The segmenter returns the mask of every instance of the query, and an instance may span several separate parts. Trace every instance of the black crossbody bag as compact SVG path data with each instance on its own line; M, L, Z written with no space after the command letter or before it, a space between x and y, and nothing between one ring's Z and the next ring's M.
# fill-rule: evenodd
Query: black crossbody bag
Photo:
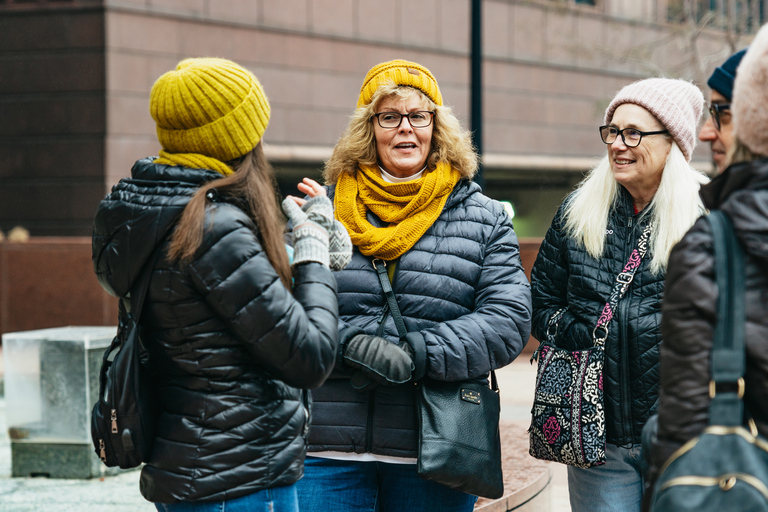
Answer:
M417 472L421 477L470 494L494 499L502 497L504 492L499 424L500 402L498 386L495 372L490 372L491 387L479 380L452 382L437 381L423 376L414 376L419 435ZM387 306L395 323L401 343L409 343L409 334L406 329L386 269L386 261L375 259L373 264L387 300ZM426 354L413 346L417 358L423 358L416 367L425 368ZM380 321L380 329L387 316L385 311Z

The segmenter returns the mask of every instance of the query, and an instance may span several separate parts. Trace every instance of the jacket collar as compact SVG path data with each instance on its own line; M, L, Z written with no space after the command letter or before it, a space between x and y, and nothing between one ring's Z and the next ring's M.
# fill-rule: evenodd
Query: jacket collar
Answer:
M723 173L716 177L708 184L701 188L700 194L705 206L709 209L719 208L727 198L737 191L745 188L768 189L768 159L754 161L737 163L728 167Z

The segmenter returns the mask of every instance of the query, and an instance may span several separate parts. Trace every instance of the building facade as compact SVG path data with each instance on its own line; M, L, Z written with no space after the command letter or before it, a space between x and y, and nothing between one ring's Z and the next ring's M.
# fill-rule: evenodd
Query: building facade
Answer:
M445 101L469 128L471 0L0 0L0 231L21 224L34 235L89 235L96 205L114 183L129 174L133 161L159 151L148 107L149 90L156 79L185 57L212 56L229 58L254 71L271 101L272 117L264 138L266 153L277 169L280 186L288 194L303 175L317 177L354 108L364 75L374 64L399 57L426 65L438 79ZM487 195L514 204L516 228L521 236L542 236L562 198L606 150L597 131L610 98L624 85L651 75L690 79L706 90L704 81L714 67L747 42L763 12L763 1L750 2L745 26L717 25L718 16L701 16L710 6L725 6L728 0L647 0L486 0L482 1L484 178ZM694 164L704 170L712 169L707 146L695 151ZM676 18L688 1L697 8L685 23Z

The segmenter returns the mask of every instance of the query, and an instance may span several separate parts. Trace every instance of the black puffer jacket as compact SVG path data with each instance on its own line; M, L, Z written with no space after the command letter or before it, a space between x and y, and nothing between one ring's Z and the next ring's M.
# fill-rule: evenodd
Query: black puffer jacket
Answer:
M658 471L669 456L687 441L697 436L708 426L710 401L708 389L711 376L710 357L716 314L717 287L715 282L712 232L709 224L701 218L674 248L670 258L664 302L662 328L664 339L661 349L662 371L657 440L652 450L650 481L655 480ZM731 219L745 255L747 296L745 403L761 435L768 437L768 159L731 166L700 192L707 208L723 210Z
M620 185L620 195L609 215L603 257L595 259L573 239L563 233L563 205L559 210L541 246L532 271L533 319L533 336L544 341L549 320L556 311L564 307L569 308L559 323L556 343L563 348L586 348L592 345L592 332L613 288L617 276L627 261L649 219L645 211L635 215L631 195ZM659 362L658 347L660 340L661 302L664 285L664 275L650 273L650 252L643 261L609 325L609 334L605 344L604 393L607 442L622 446L640 443L642 427L655 410L658 396Z
M141 322L144 342L150 353L150 360L159 378L158 394L163 406L151 461L142 469L141 492L149 501L160 502L225 500L241 497L266 488L291 484L302 476L309 416L307 393L298 388L318 387L331 371L337 345L336 283L329 269L315 262L295 267L293 296L281 283L260 244L254 224L243 211L216 194L206 210L205 232L201 246L190 265L183 267L160 258L153 271ZM150 158L137 162L132 171L133 179L122 180L100 204L94 224L93 261L100 284L112 294L124 297L159 245L164 255L168 245L162 234L175 222L195 191L204 183L221 176L215 172L154 164Z
M399 259L394 276L393 288L408 331L419 331L425 339L427 350L427 376L438 380L453 381L487 377L490 370L506 366L520 353L529 336L531 306L529 285L521 264L517 239L510 219L500 204L484 196L476 184L462 179L456 186L438 219L412 248ZM366 453L404 457L416 457L417 440L413 383L392 387L379 387L372 391L357 392L349 383L349 373L338 367L321 388L313 391L314 407L309 450ZM336 275L339 287L340 339L348 339L359 333L375 334L386 300L370 258L362 255L355 247L351 263ZM385 327L384 336L397 343L397 332L390 314ZM374 225L381 221L368 217Z

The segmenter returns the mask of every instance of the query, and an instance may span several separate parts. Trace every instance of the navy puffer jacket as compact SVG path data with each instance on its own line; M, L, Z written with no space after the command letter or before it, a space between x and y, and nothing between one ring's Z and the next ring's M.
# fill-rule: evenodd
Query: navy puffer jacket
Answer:
M337 321L336 284L329 269L316 262L295 266L293 295L284 287L260 244L255 225L244 211L216 192L208 200L202 244L191 262L183 267L161 256L154 267L141 320L142 337L158 379L158 393L162 406L153 452L141 475L141 493L152 502L217 501L237 498L268 488L291 484L302 476L309 416L308 395L300 389L319 386L331 371L337 346ZM166 255L168 244L163 235L176 221L195 191L203 184L221 176L212 171L154 164L150 158L137 162L132 171L132 179L122 180L100 204L94 224L93 262L100 284L111 293L124 298L158 247Z
M567 312L559 322L556 343L563 348L586 348L592 345L592 332L613 288L617 276L627 261L649 219L645 211L635 215L631 196L621 185L619 197L609 215L603 256L594 259L573 239L563 233L563 202L544 239L532 271L533 319L533 336L544 341L549 320L557 310L567 306ZM659 358L661 303L664 287L664 274L651 274L650 269L651 252L644 259L623 299L619 303L613 319L609 325L609 333L605 344L604 393L607 442L621 446L640 443L642 428L657 407L659 380Z
M456 186L437 220L413 247L398 260L393 282L393 288L408 331L422 333L427 347L427 377L444 381L487 378L490 370L506 366L518 356L529 337L531 306L529 285L521 264L518 243L510 218L499 203L483 195L475 183L462 180ZM365 453L416 458L417 439L413 383L391 387L381 386L372 391L357 391L349 383L350 373L339 365L321 388L313 391L314 407L309 450ZM352 262L336 276L339 288L340 338L346 340L359 333L376 334L386 300L371 260L354 248ZM390 314L385 325L384 336L394 342L399 341L394 323ZM381 222L370 216L371 223Z

